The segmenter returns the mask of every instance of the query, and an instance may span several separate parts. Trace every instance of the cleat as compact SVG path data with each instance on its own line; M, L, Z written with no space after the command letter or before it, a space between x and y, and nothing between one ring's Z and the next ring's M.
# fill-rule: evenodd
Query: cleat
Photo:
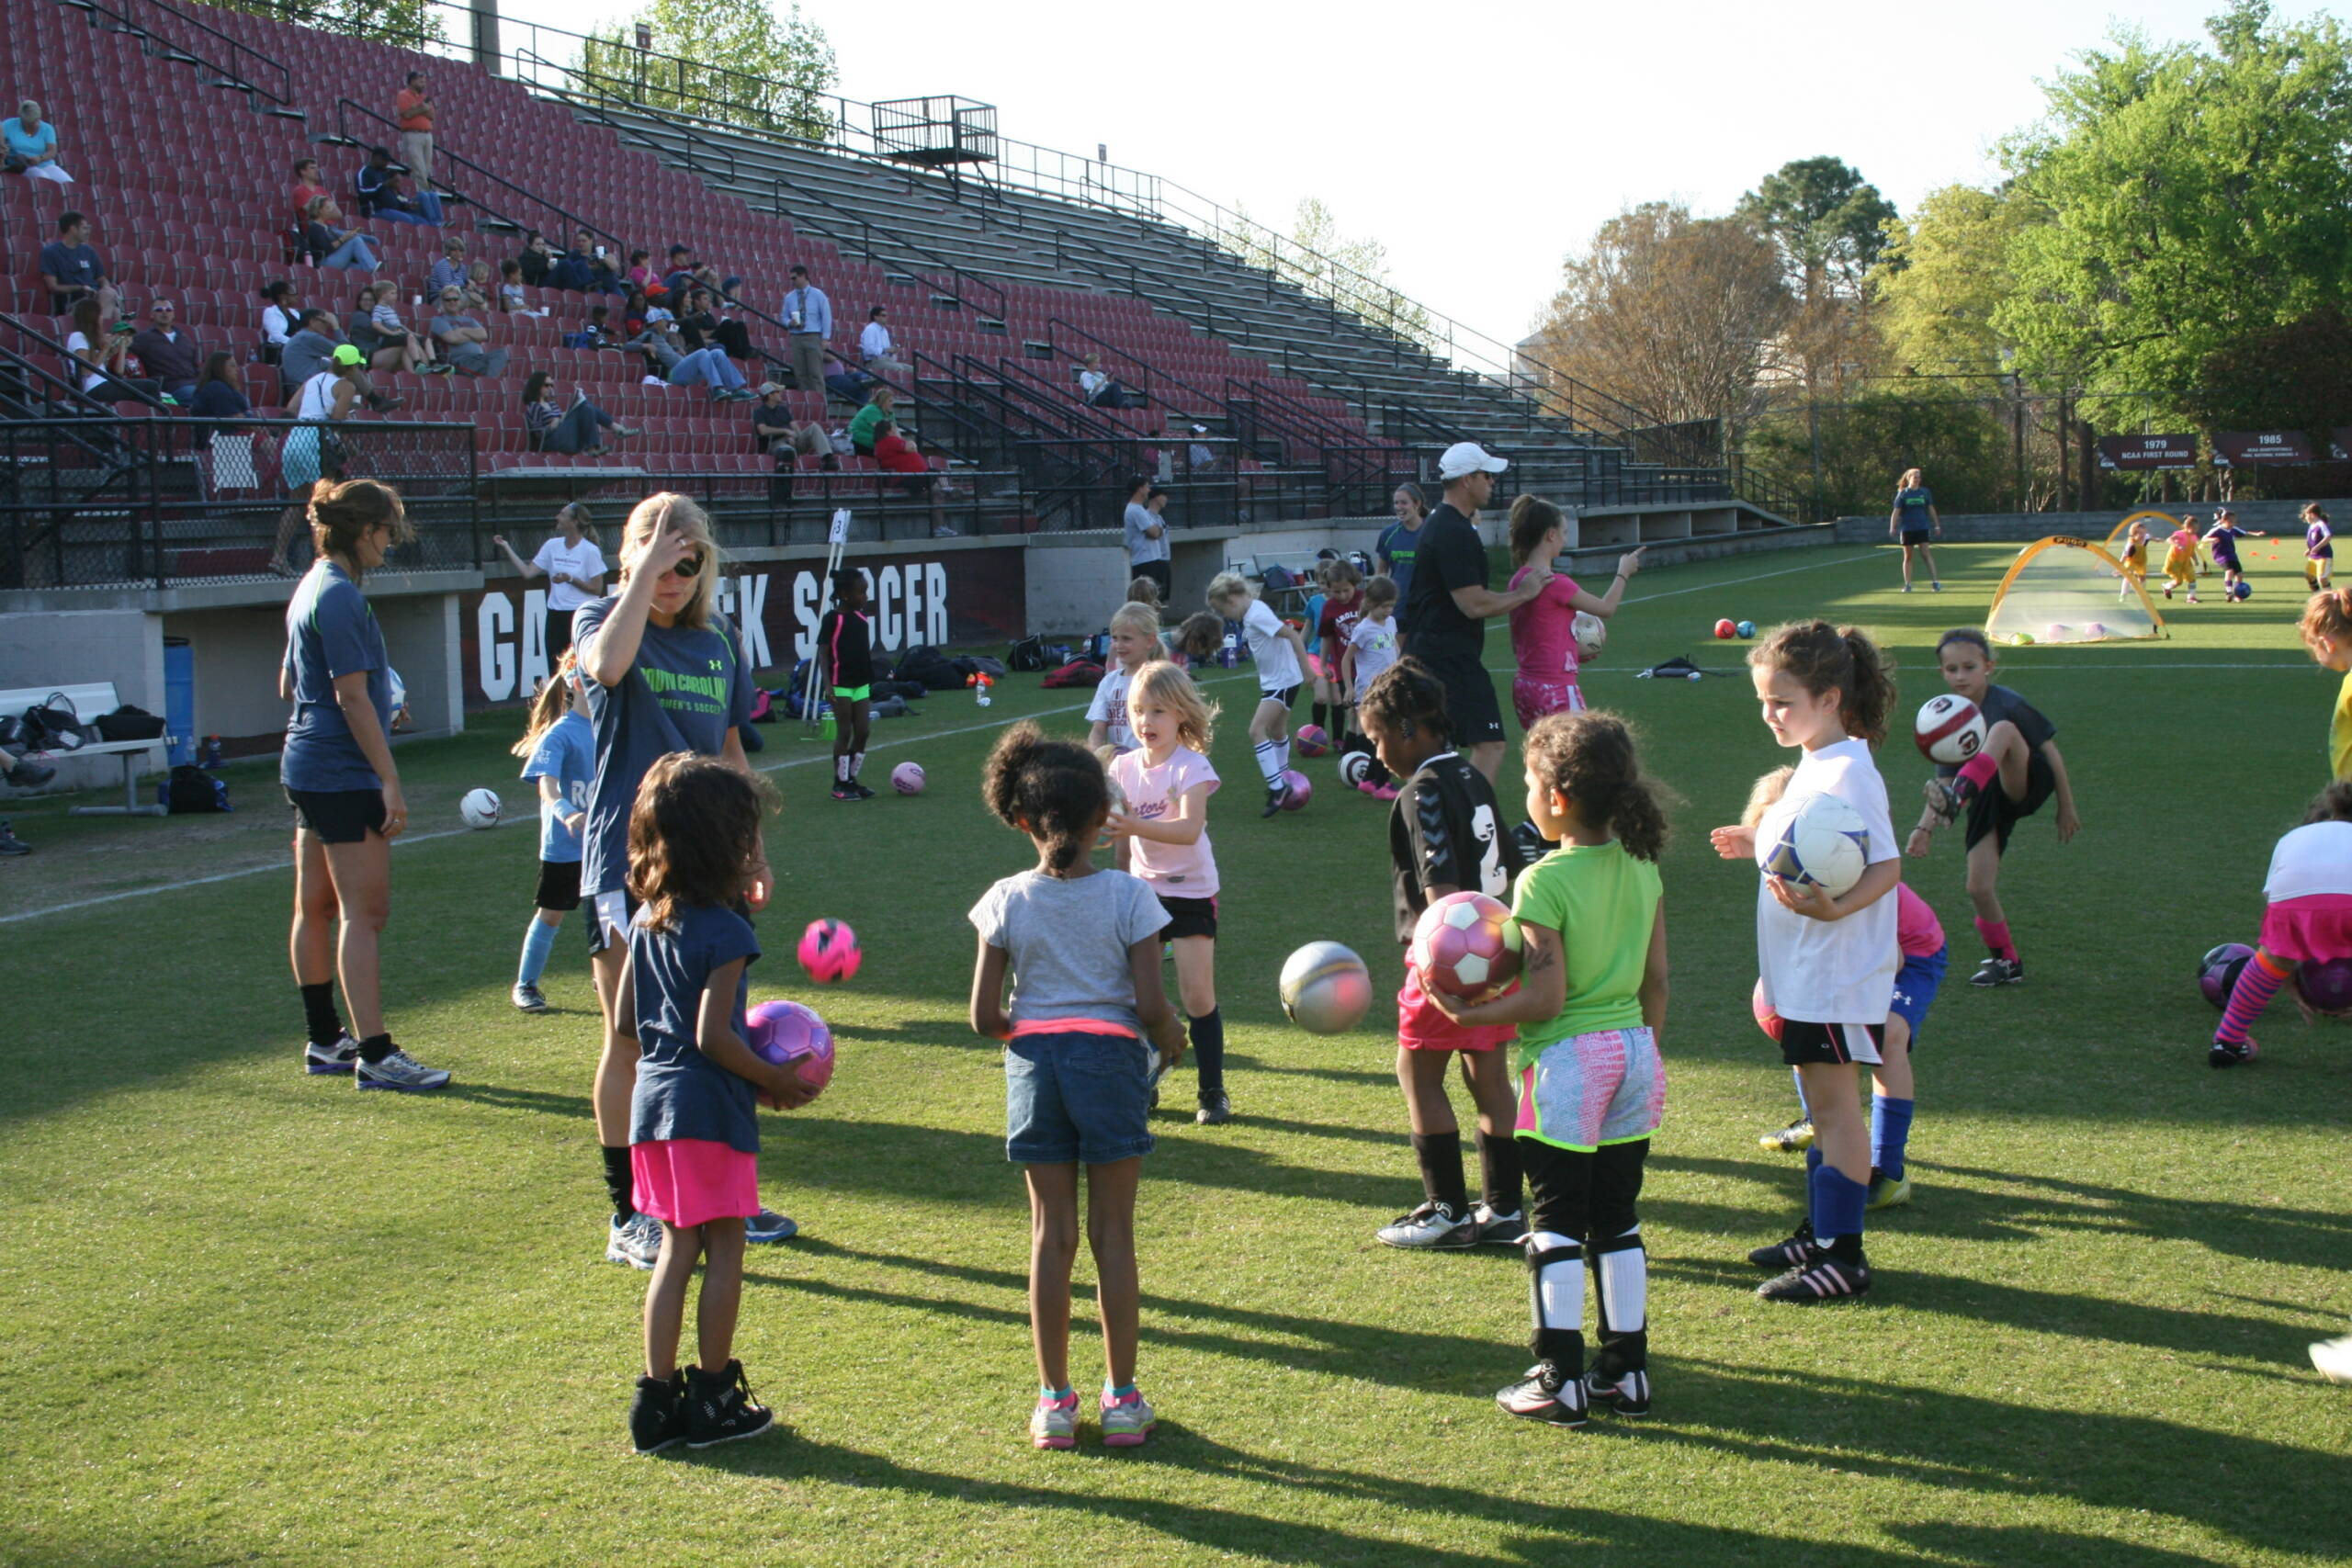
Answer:
M774 1412L755 1403L739 1360L729 1360L725 1369L715 1374L690 1368L685 1371L685 1416L688 1447L703 1449L759 1435L774 1427Z
M1279 782L1269 787L1265 805L1261 812L1261 818L1272 818L1283 807L1289 795L1288 784Z
M1476 1229L1472 1220L1457 1215L1449 1204L1427 1201L1418 1209L1378 1229L1375 1238L1387 1246L1410 1249L1454 1249L1470 1247L1477 1244Z
M795 1221L763 1206L754 1215L745 1219L747 1242L764 1244L780 1243L797 1235L799 1228Z
M606 1261L625 1264L641 1270L652 1270L658 1259L662 1241L662 1228L660 1221L650 1215L639 1213L625 1221L615 1219L609 1222L605 1255Z
M518 984L513 987L511 995L513 1005L521 1012L537 1014L549 1010L548 1003L537 986Z
M669 1380L639 1377L629 1412L629 1427L635 1452L639 1455L655 1454L686 1439L688 1433L684 1406L684 1374L675 1371Z
M1949 825L1956 820L1974 792L1957 777L1948 780L1939 776L1931 776L1924 783L1923 793L1928 807L1939 825Z
M1156 1413L1137 1390L1114 1398L1107 1392L1100 1396L1102 1441L1106 1447L1134 1447L1142 1445L1156 1428Z
M2216 1070L2249 1063L2256 1059L2259 1053L2259 1046L2250 1036L2244 1041L2233 1044L2216 1041L2209 1050L2209 1065Z
M346 1029L332 1045L306 1043L304 1053L305 1071L311 1075L345 1074L353 1072L358 1058L358 1042Z
M1781 1270L1801 1269L1826 1255L1815 1239L1809 1218L1801 1222L1795 1232L1784 1242L1751 1250L1747 1256L1750 1263L1759 1268Z
M1874 1171L1870 1181L1866 1209L1872 1210L1890 1208L1907 1203L1912 1197L1912 1187L1907 1178L1890 1178Z
M837 802L857 802L865 798L848 784L838 783L831 787L831 797Z
M445 1088L452 1077L447 1071L427 1068L397 1047L380 1061L370 1065L363 1058L357 1059L353 1069L356 1087L360 1089L389 1089L405 1092L428 1092Z
M1650 1390L1645 1370L1632 1370L1612 1382L1598 1367L1588 1370L1582 1381L1588 1404L1590 1407L1608 1410L1621 1416L1637 1417L1648 1415L1651 1409Z
M1206 1089L1199 1091L1195 1122L1202 1125L1216 1125L1231 1122L1233 1114L1227 1092L1222 1089Z
M1935 592L1940 593L1941 590L1940 581L1931 581L1931 591Z
M2308 1352L2314 1367L2328 1382L2335 1383L2352 1383L2352 1335L2325 1341L2314 1342L2309 1346Z
M1515 1416L1575 1428L1588 1426L1589 1417L1586 1384L1579 1379L1563 1378L1551 1363L1539 1363L1530 1369L1521 1381L1498 1390L1494 1397L1499 1408Z
M1034 1448L1041 1450L1067 1450L1075 1448L1078 1419L1079 1399L1075 1392L1058 1400L1041 1393L1030 1418L1029 1430Z
M1759 1145L1767 1151L1786 1154L1801 1153L1811 1147L1816 1135L1810 1118L1800 1118L1781 1129L1758 1136Z
M1825 1254L1808 1266L1794 1268L1757 1288L1757 1293L1762 1300L1804 1304L1855 1298L1867 1294L1871 1286L1870 1271L1865 1264L1848 1262Z
M0 856L17 857L33 853L33 848L14 834L12 823L0 819ZM9 782L16 783L15 773L30 764L19 764L17 769L12 771Z
M1471 1220L1475 1234L1475 1244L1521 1247L1528 1232L1522 1211L1515 1211L1507 1214L1497 1213L1487 1203L1482 1202L1474 1209Z
M1970 984L1975 987L1989 987L2022 983L2025 974L2021 960L1987 956L1970 977Z
M849 782L848 788L861 800L869 800L876 797L876 792L854 778Z

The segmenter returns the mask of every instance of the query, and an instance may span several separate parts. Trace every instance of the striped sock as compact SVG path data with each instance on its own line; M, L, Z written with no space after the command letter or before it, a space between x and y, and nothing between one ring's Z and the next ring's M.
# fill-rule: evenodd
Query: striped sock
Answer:
M1280 782L1284 764L1280 757L1280 749L1275 741L1258 742L1254 749L1255 760L1270 790Z
M2260 950L2242 968L2215 1035L2216 1043L2243 1044L2252 1022L2292 972L2284 961Z

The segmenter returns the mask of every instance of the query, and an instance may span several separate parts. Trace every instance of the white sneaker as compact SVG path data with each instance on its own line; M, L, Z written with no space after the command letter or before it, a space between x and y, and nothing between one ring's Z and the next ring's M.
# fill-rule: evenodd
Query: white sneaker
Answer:
M1450 1206L1440 1202L1426 1202L1418 1209L1378 1229L1375 1237L1385 1245L1404 1248L1427 1249L1467 1248L1476 1245L1478 1235L1474 1221L1455 1213Z
M356 1086L360 1089L391 1089L405 1092L422 1092L440 1089L448 1084L451 1076L447 1071L425 1067L401 1050L396 1048L379 1062L369 1064L362 1057L354 1067Z
M627 1222L609 1221L605 1257L608 1261L626 1264L642 1270L650 1270L658 1260L662 1236L661 1222L649 1215L639 1213Z
M2308 1352L2314 1367L2328 1381L2335 1383L2352 1383L2352 1334L2337 1338L2311 1344Z
M333 1045L322 1045L306 1041L304 1056L306 1073L312 1075L344 1074L352 1072L358 1058L358 1041L345 1029Z
M1515 1211L1507 1214L1499 1213L1482 1201L1474 1209L1471 1218L1476 1243L1482 1245L1521 1246L1528 1229L1522 1211Z

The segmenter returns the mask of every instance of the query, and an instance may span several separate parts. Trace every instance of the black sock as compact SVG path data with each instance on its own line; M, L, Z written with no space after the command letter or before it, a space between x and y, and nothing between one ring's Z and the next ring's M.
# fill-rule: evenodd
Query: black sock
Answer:
M1456 1216L1467 1215L1469 1209L1464 1173L1459 1131L1442 1134L1411 1134L1411 1143L1419 1165L1426 1196L1430 1201L1447 1205Z
M344 1033L344 1025L335 1005L334 981L300 985L311 1043L323 1046L333 1045Z
M1331 710L1329 705L1320 702L1312 703L1312 722L1329 733L1331 721Z
M1225 1043L1220 1010L1213 1009L1204 1015L1188 1018L1191 1047L1194 1056L1198 1089L1203 1093L1224 1089L1223 1068Z
M358 1052L361 1059L368 1065L379 1064L396 1049L389 1033L381 1033L361 1039L358 1043Z
M1829 1254L1839 1262L1858 1266L1865 1265L1861 1234L1857 1233L1832 1238L1828 1246Z
M1485 1202L1498 1216L1521 1213L1522 1202L1521 1160L1514 1135L1508 1134L1492 1136L1481 1130L1476 1136L1481 1163Z
M616 1221L626 1222L635 1215L631 1149L626 1145L617 1147L602 1147L605 1180Z

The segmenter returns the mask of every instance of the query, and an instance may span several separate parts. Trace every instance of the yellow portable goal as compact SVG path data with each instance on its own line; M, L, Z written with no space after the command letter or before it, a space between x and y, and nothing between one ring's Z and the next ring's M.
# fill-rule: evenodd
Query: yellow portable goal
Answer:
M2102 546L2064 536L2042 538L2023 548L1997 587L1986 622L1987 637L2005 645L2075 644L2165 637L2165 623L2139 581L2125 572L2117 558Z

